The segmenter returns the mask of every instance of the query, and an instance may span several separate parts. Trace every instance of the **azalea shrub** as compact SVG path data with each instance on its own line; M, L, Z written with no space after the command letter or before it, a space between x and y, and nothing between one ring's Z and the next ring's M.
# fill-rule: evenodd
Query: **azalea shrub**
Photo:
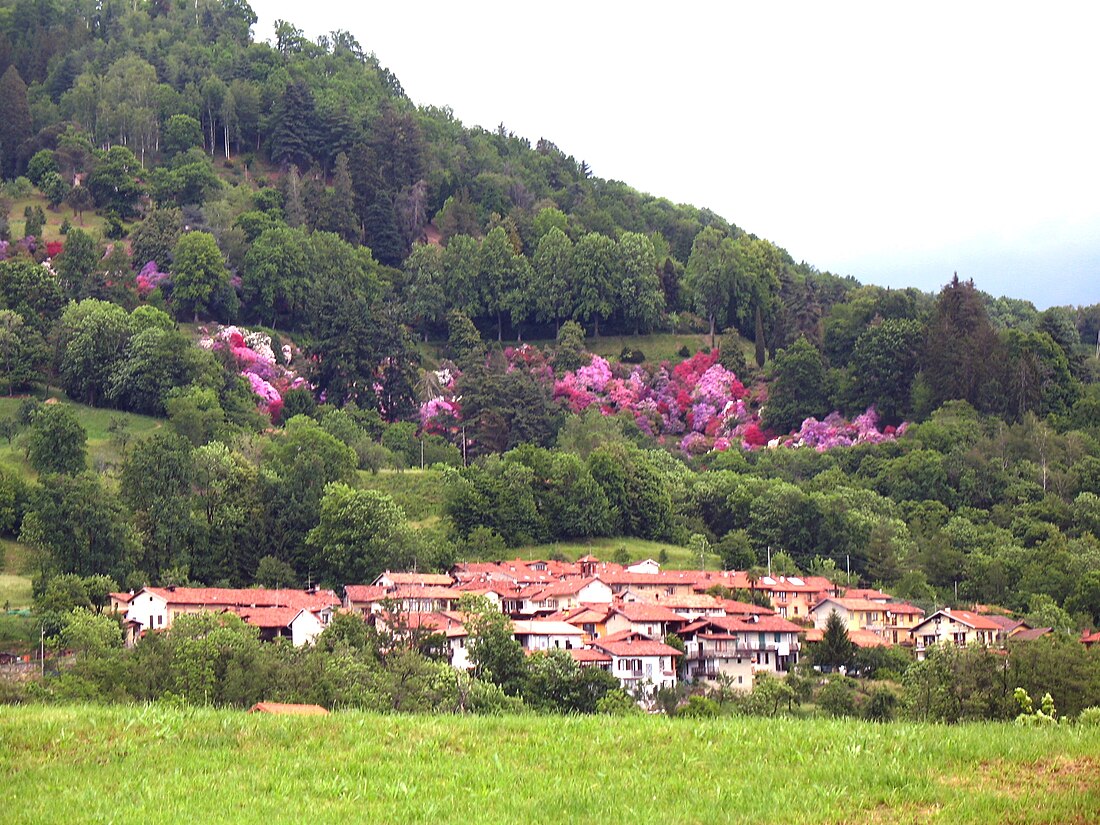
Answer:
M807 417L799 430L789 434L767 432L761 425L760 413L767 401L767 388L762 382L748 389L735 374L719 362L720 351L699 352L672 367L667 361L656 366L612 364L599 355L591 355L588 363L555 379L551 365L539 348L526 345L504 349L508 370L525 369L541 381L553 383L553 395L570 412L580 414L593 407L605 415L630 414L641 431L655 438L660 443L675 446L689 456L739 447L748 451L765 447L809 447L821 451L834 447L887 441L903 433L906 427L880 429L874 408L850 421L834 412L821 421ZM439 433L454 432L461 419L461 399L453 394L457 370L446 370L446 381L437 375L439 390L420 407L420 424L426 430Z
M148 261L139 272L135 280L136 288L140 297L144 300L155 289L163 287L170 277L168 273L160 272L155 261Z
M207 350L228 352L238 367L241 375L247 379L258 400L257 405L258 409L269 416L274 424L280 421L285 393L293 389L312 389L308 381L291 366L301 360L301 353L291 344L283 345L280 351L281 358L277 358L270 336L260 331L252 331L236 326L224 326L211 333L205 331L199 345Z

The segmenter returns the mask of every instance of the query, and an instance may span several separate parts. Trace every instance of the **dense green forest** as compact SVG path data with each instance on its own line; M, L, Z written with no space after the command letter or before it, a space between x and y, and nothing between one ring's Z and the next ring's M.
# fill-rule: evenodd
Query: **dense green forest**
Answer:
M522 545L610 536L709 546L732 568L754 567L771 547L782 568L856 577L923 604L991 602L1069 631L1100 622L1100 365L1092 347L1100 331L1100 304L1039 310L1026 301L992 297L947 272L939 295L869 286L819 270L706 209L672 203L601 178L550 142L463 126L447 108L413 106L392 74L347 31L311 40L280 20L272 45L252 39L253 10L238 0L86 4L68 0L4 0L0 10L0 388L26 397L1 424L11 454L0 479L0 533L30 547L36 598L55 609L144 583L353 582L395 566L446 567L457 557L498 557ZM370 475L430 466L439 506L413 521ZM154 416L158 424L137 439L115 426L110 457L88 460L85 415L93 407ZM670 360L662 350L670 335L686 342ZM592 356L612 336L613 357Z

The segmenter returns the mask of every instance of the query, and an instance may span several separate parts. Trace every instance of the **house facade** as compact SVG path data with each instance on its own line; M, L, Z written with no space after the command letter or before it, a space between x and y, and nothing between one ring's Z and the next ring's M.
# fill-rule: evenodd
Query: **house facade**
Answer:
M934 613L913 627L911 633L914 641L918 660L923 660L928 649L937 644L951 644L961 647L971 645L982 645L991 646L996 644L1001 627L987 617L968 611L945 608Z

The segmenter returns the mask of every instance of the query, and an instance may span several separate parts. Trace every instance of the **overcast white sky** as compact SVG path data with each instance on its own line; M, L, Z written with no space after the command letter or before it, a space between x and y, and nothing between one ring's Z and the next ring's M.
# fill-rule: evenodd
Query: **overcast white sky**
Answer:
M416 104L449 105L463 123L493 128L500 122L533 142L543 136L592 166L594 173L673 200L704 206L787 249L795 259L870 283L937 290L956 271L986 291L1030 299L1040 306L1100 302L1100 46L1100 4L920 3L768 3L482 2L353 4L330 1L253 0L257 39L272 39L274 19L286 19L310 36L345 28L395 74Z

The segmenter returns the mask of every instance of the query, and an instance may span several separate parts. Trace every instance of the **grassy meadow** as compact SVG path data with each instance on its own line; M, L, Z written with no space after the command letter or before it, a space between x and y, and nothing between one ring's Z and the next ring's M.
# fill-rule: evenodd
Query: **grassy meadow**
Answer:
M15 200L10 213L10 236L14 239L25 237L25 227L24 210L29 207L42 207L46 220L41 236L46 241L63 241L65 236L61 234L61 226L67 219L72 227L81 229L96 238L102 238L107 221L92 210L85 211L82 218L75 215L72 209L63 204L55 212L49 209L45 196L35 190L32 194Z
M104 408L97 408L74 403L61 393L55 391L50 394L57 402L71 407L88 434L89 469L119 465L122 459L124 448L161 426L165 423L157 418ZM0 468L29 480L35 476L27 462L22 437L27 430L23 428L10 442L0 439ZM0 418L14 418L27 396L4 397L0 397ZM110 427L113 420L122 422L123 441L111 434Z
M130 821L276 823L308 820L417 823L614 822L952 823L1088 823L1100 820L1100 734L1073 728L1039 730L992 724L945 727L816 720L523 717L502 718L385 716L340 711L328 717L267 717L228 711L161 707L26 706L0 708L0 821L20 823Z
M666 569L700 569L700 556L688 549L670 544L631 537L607 537L575 542L562 542L513 548L509 553L509 558L518 558L532 560L556 557L559 553L571 562L587 554L591 554L603 561L611 561L619 548L625 548L632 563L650 558L657 560L664 549L668 560L661 566ZM705 569L718 570L722 568L720 555L707 553L705 559Z

